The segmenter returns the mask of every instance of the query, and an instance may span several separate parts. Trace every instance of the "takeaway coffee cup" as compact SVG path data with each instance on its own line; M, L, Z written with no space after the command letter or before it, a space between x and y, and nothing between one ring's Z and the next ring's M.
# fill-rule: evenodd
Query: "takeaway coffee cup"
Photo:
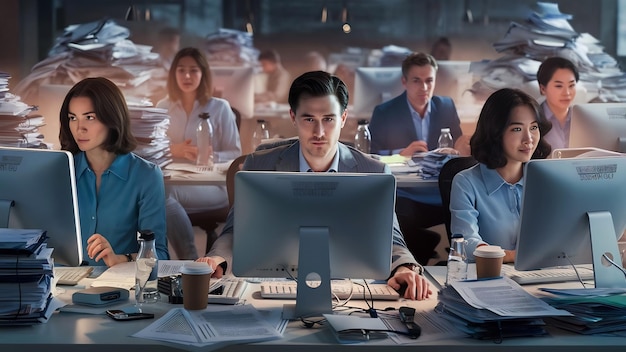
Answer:
M497 277L501 276L501 271L503 260L505 253L503 249L499 246L487 245L489 246L481 246L476 248L473 254L475 258L477 278L479 279Z
M206 262L189 262L184 264L181 270L182 278L183 300L184 308L188 310L201 310L207 308L210 277L213 271L211 267Z

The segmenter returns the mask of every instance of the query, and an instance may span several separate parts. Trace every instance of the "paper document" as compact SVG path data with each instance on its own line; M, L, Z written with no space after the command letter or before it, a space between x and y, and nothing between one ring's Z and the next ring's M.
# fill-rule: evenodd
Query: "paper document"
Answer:
M128 262L124 263L121 263L109 268L93 281L91 285L93 287L101 287L106 286L130 289L135 286L135 282L136 262ZM158 276L162 277L179 274L181 268L185 262L190 262L190 260L159 260L158 265Z
M556 309L525 291L521 286L509 278L501 277L502 278L453 282L452 286L462 297L468 304L475 308L482 309L486 309L501 316L518 317L561 316L571 314L565 311Z
M238 305L234 306L210 306L204 310L190 311L180 308L171 309L168 313L145 328L132 336L149 339L192 345L200 347L215 343L232 342L238 343L264 341L282 338L282 335L271 324L267 322L255 308L250 305Z

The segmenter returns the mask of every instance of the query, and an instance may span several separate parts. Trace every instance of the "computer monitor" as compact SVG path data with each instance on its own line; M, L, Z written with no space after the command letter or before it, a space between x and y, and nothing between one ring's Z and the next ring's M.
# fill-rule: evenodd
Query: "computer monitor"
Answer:
M295 277L299 278L295 311L291 311L292 305L286 306L282 316L294 318L331 312L330 278L373 279L384 279L389 276L391 263L393 217L396 185L394 175L387 174L313 173L250 171L240 171L235 176L234 226L233 259L232 267L234 275L248 277ZM309 287L304 281L314 281L321 285L316 288Z
M525 176L520 223L520 229L517 241L515 266L516 270L528 270L575 264L593 264L596 287L626 287L626 279L623 273L603 258L604 253L617 263L621 263L617 242L626 228L626 157L599 157L597 158L582 158L531 160L525 166Z
M254 111L254 96L255 76L253 67L238 66L240 67L211 66L211 70L214 96L223 98L227 100L233 108L237 109L241 113L243 118L252 118Z
M399 95L405 90L401 80L402 76L402 72L400 67L358 67L355 73L354 106L350 115L363 118L370 118L375 107L380 104L389 100Z
M62 264L72 266L81 265L83 253L77 197L73 157L71 153L65 151L38 149L27 149L0 147L0 227L47 230L48 246L54 248L52 255L56 264ZM8 205L12 202L13 206Z
M592 147L619 152L626 153L626 103L588 103L574 105L572 113L570 131L569 144L569 148Z

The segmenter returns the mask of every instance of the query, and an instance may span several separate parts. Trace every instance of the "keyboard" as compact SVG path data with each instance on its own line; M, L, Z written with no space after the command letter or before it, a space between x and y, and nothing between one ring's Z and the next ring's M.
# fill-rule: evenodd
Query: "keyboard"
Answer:
M530 284L555 283L560 282L577 281L579 280L574 270L571 266L527 271L518 271L511 265L502 265L502 272L503 276L506 276L521 285ZM585 281L592 280L594 279L593 272L593 267L590 265L577 265L576 267L581 279Z
M239 302L247 285L246 280L235 278L227 278L215 279L211 278L211 282L209 291L208 302L210 304L235 304Z
M57 280L57 285L62 285L75 286L82 279L87 277L94 271L94 267L90 266L79 266L75 267L54 267L54 276Z
M337 298L342 300L350 298L354 299L393 300L398 300L400 297L399 293L385 283L368 283L369 290L361 284L349 281L333 281L331 284L331 291ZM261 283L261 297L268 299L295 299L297 291L297 283L294 281L266 281Z

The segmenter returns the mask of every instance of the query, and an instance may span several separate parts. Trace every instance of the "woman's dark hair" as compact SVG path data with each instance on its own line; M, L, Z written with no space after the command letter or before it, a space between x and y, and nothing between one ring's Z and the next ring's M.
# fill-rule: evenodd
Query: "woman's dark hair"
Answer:
M347 88L345 84L342 80L335 76L323 71L311 71L303 74L296 78L292 83L289 92L288 100L291 110L297 111L301 95L307 95L313 97L321 97L331 95L336 96L343 112L347 108L349 96Z
M81 152L71 133L69 126L69 105L72 98L77 97L85 97L90 99L93 105L94 112L98 120L108 128L108 136L104 144L104 149L115 154L126 154L135 149L137 142L131 131L129 111L124 97L121 91L114 83L107 79L102 77L87 78L75 84L66 95L60 110L60 130L59 137L61 149L69 151L74 154Z
M199 102L201 106L205 104L212 98L213 89L212 88L212 77L209 64L204 53L198 49L193 47L187 47L180 50L176 55L173 60L169 71L167 83L168 97L173 101L181 100L182 92L178 86L176 78L176 69L181 58L186 57L190 57L194 59L201 71L202 77L196 93L196 98Z
M551 146L545 141L544 137L552 127L551 123L547 120L543 112L536 100L520 90L516 89L504 88L495 92L486 100L480 113L475 132L471 138L470 143L472 156L479 162L484 164L489 168L493 169L505 166L507 162L504 152L503 143L503 135L510 122L511 114L514 109L519 106L526 106L530 108L534 115L539 127L540 135L540 139L536 149L532 156L532 159L539 159L546 158L551 151Z
M576 82L580 81L579 80L579 73L577 67L570 61L564 58L560 57L551 57L544 60L540 66L537 73L537 79L539 84L545 87L549 82L552 78L554 74L557 69L568 69L574 74Z

